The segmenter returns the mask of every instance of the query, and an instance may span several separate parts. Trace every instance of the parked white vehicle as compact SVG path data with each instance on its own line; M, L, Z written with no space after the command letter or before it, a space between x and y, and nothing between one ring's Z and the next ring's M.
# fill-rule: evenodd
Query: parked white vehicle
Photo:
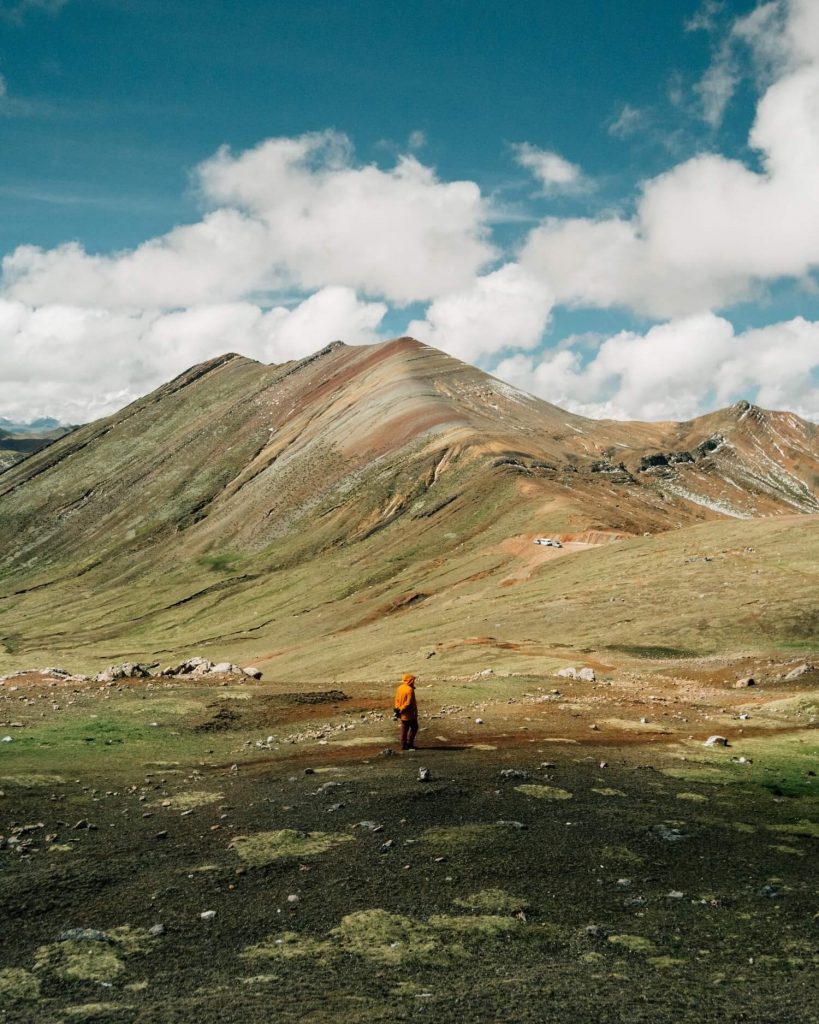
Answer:
M544 546L550 547L561 548L563 544L559 541L551 538L538 538L534 540L534 544Z

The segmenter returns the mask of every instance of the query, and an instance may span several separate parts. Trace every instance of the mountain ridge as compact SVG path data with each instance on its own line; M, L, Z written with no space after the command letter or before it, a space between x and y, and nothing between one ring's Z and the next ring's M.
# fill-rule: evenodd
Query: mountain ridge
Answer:
M539 400L413 339L400 338L373 346L330 345L304 360L269 366L231 352L197 365L111 416L87 425L0 475L0 599L7 664L25 650L177 651L212 638L211 616L219 609L238 643L265 636L257 621L264 606L268 630L289 629L308 607L332 607L354 629L400 609L416 609L486 579L486 594L506 592L521 600L556 556L591 554L602 545L706 524L768 518L772 526L797 512L799 533L819 510L819 429L798 417L741 404L683 423L653 424L590 420ZM563 539L560 552L532 544L539 535Z

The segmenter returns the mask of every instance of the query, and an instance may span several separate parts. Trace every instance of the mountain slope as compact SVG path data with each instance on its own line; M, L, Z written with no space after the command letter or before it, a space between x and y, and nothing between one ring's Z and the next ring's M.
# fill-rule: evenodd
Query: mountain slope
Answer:
M390 617L423 618L422 609L450 599L461 609L460 636L471 613L457 602L473 585L522 607L540 575L558 562L585 564L603 551L581 551L605 542L719 520L818 512L819 431L795 416L740 405L684 424L643 424L588 420L533 398L410 338L352 349L339 342L300 362L268 367L231 353L194 368L117 414L81 428L0 475L0 604L6 665L33 654L82 651L85 659L184 651L195 645L223 645L266 655L294 625L314 639ZM532 539L545 533L563 538L562 550L534 547ZM816 522L797 516L790 537Z

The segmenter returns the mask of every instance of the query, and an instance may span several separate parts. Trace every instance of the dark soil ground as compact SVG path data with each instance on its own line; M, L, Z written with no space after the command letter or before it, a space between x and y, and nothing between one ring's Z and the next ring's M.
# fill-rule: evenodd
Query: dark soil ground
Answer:
M606 736L561 744L542 723L517 738L489 736L435 738L437 722L424 731L428 749L386 756L378 746L302 745L230 759L222 732L204 732L198 711L174 731L181 753L177 762L125 758L137 739L119 736L93 757L87 735L77 742L75 775L64 757L69 733L39 756L38 768L1 776L0 833L15 840L0 851L0 1021L9 1022L113 1021L131 1024L360 1021L511 1022L734 1022L782 1024L819 1021L819 966L816 797L784 770L780 780L709 783L670 776L659 744L615 743ZM310 699L281 701L281 720L315 720Z

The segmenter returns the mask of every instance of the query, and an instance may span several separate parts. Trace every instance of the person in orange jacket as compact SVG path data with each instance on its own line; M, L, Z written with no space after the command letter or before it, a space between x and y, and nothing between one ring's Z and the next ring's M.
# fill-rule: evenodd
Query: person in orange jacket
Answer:
M415 692L416 676L406 673L396 691L394 702L394 719L400 719L401 725L401 750L415 750L415 738L418 731L418 716Z

